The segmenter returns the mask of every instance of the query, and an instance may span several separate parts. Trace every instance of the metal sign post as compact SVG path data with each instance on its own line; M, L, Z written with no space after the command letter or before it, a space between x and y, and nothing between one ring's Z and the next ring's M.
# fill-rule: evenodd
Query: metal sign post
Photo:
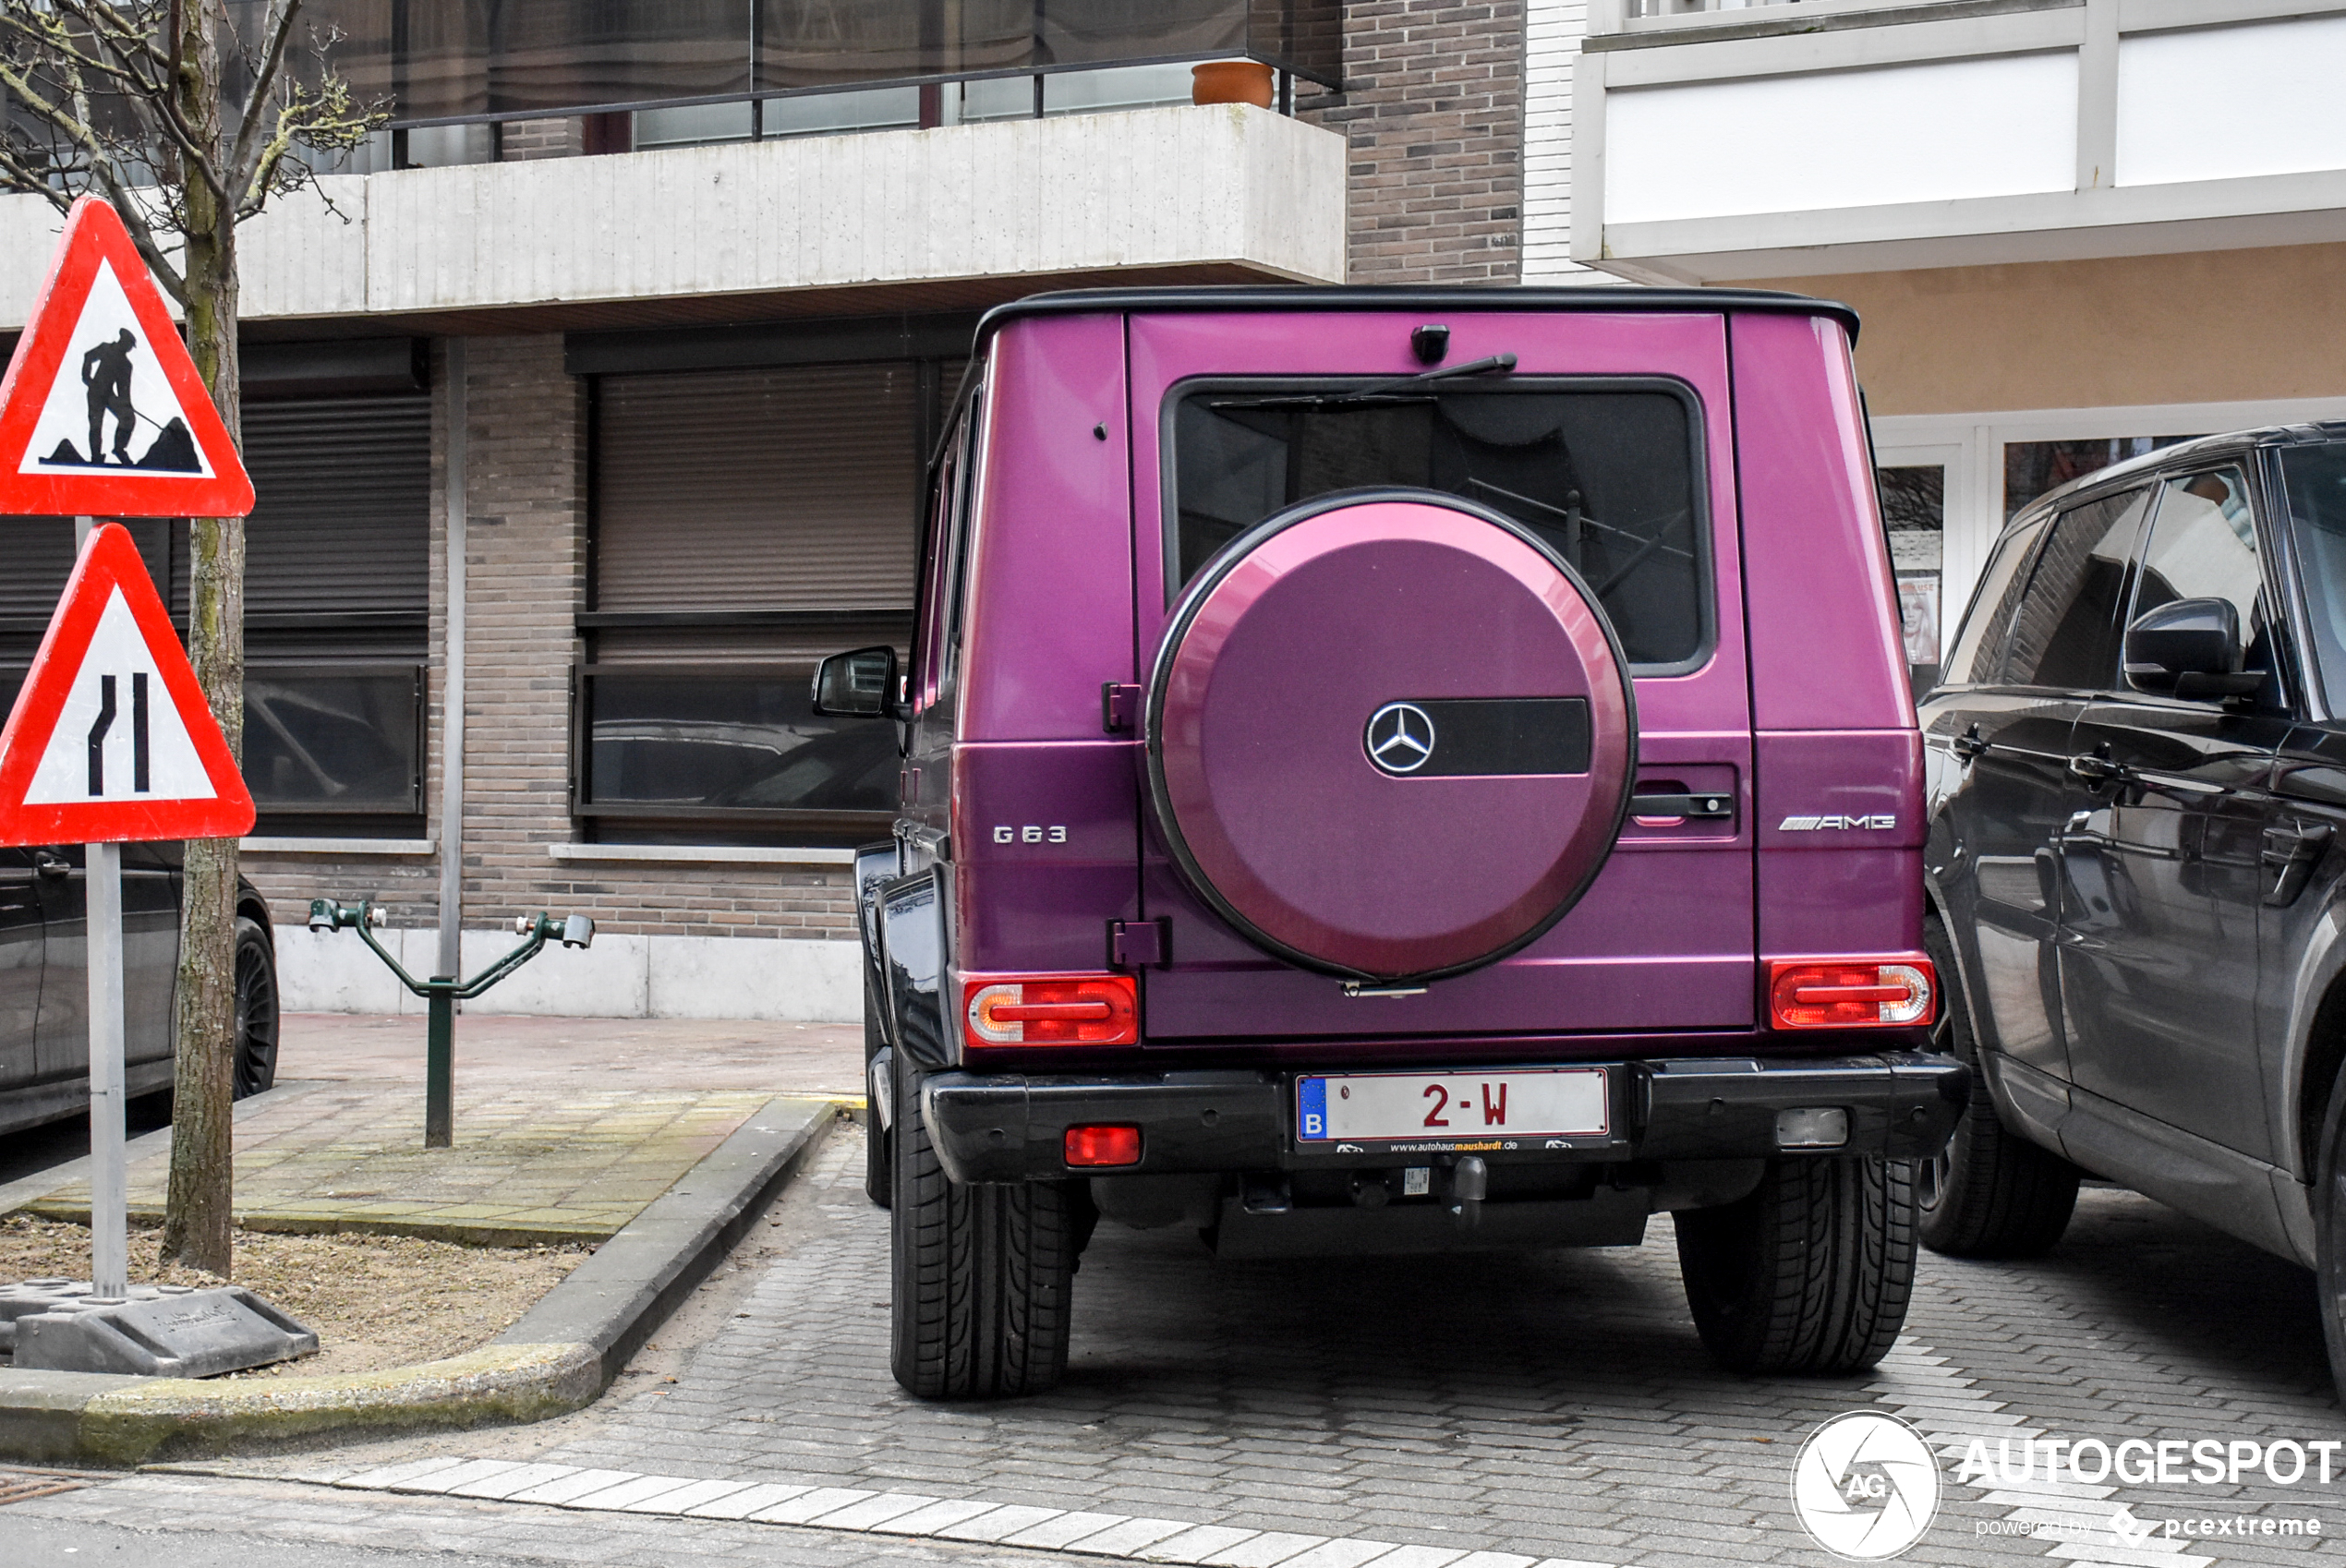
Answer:
M126 1182L125 1013L121 902L120 845L109 842L87 845L85 860L89 1047L91 1085L92 1294L101 1298L125 1298L128 1288Z
M91 1104L92 1295L102 1298L125 1298L128 1289L126 1146L127 1133L125 1012L119 845L105 841L85 845L85 952ZM76 517L76 550L78 558L95 528L93 516Z

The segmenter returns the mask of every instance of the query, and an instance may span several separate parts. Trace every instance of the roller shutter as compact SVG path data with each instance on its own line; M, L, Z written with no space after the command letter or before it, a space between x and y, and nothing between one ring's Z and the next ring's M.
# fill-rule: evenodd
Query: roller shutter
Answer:
M244 414L244 457L254 482L258 503L248 524L247 613L254 631L294 630L281 617L308 621L334 614L411 627L414 652L422 653L429 602L430 401L421 394L247 405Z
M599 382L596 434L596 610L603 612L859 611L903 615L913 601L922 417L918 367L898 362L603 377Z

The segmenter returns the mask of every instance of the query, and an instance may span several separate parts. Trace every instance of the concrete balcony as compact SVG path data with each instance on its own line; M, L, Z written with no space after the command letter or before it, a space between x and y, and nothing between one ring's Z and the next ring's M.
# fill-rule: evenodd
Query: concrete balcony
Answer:
M1345 264L1345 143L1340 136L1252 106L1179 106L1034 120L405 171L324 180L324 195L298 194L243 228L243 317L251 323L364 319L405 331L529 330L968 308L1046 287L1124 282L1340 281ZM0 197L0 328L22 325L62 221L38 198Z
M1675 0L1663 14L1630 15L1625 0L1595 0L1578 78L1573 258L1646 281L1703 282L2191 252L2346 240L2346 118L2337 114L2337 82L2346 78L2346 2L2319 0L1812 0L1723 8L1714 0Z

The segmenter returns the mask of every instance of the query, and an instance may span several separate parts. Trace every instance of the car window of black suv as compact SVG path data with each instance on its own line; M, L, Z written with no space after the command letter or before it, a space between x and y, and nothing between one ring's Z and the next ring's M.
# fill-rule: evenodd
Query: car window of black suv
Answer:
M2150 610L2186 598L2219 598L2234 605L2244 645L2243 669L2265 672L2268 679L2253 699L2259 708L2283 705L2276 630L2264 581L2251 495L2242 468L2229 464L2163 478L2158 510L2143 549L2125 622L2129 626Z
M2118 677L2121 609L2124 605L2128 564L2155 490L2146 485L2099 498L2061 512L2039 555L2013 622L2004 678L2007 683L2074 691L2102 691L2115 686Z

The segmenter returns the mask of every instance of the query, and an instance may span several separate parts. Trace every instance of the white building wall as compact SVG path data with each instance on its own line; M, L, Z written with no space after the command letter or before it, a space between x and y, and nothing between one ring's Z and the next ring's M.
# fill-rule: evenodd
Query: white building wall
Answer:
M277 202L239 232L245 319L279 320L696 297L831 287L1227 262L1271 278L1335 283L1346 275L1346 143L1342 135L1249 105L1180 106L987 124L336 176ZM40 197L0 196L0 329L26 320L64 220Z
M1525 283L1613 283L1619 281L1570 260L1574 72L1587 26L1587 0L1530 0L1526 12L1526 81L1522 276Z
M1699 82L1612 92L1606 104L1604 201L1607 223L1623 223L1960 199L2070 190L2075 181L2078 64L2074 51L1913 64L1878 69Z

